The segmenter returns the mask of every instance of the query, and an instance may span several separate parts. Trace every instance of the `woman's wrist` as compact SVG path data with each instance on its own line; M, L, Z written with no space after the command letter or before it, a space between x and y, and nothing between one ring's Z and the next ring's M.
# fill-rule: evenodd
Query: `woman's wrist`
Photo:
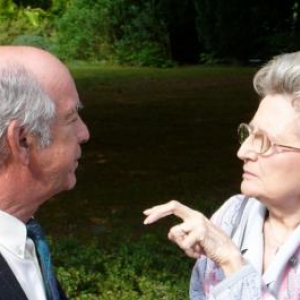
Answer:
M232 255L230 260L227 262L221 265L221 267L223 271L225 276L228 277L230 276L241 269L242 267L246 265L246 261L239 251L238 253Z

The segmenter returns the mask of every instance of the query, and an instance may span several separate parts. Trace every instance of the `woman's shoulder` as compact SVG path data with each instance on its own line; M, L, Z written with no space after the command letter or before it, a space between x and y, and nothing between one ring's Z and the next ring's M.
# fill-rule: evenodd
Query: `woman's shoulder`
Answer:
M232 196L224 202L220 208L216 211L227 211L228 213L232 213L234 214L241 209L246 209L247 206L247 210L253 208L251 207L255 207L262 206L261 202L255 198L251 197L248 197L242 194L237 194L233 196Z
M244 196L246 195L238 194L231 197L227 200L224 203L213 215L211 219L213 223L217 224L224 228L228 227L228 230L232 231L232 228L240 221L243 216L248 215L251 210L262 205L256 198L251 198Z

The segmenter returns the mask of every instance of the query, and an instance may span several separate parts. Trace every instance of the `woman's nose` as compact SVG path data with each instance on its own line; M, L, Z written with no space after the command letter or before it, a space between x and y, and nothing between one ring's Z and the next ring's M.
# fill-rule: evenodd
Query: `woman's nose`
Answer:
M237 153L237 157L242 160L251 159L249 160L254 160L256 159L258 154L255 150L251 142L251 136L249 136L240 146Z

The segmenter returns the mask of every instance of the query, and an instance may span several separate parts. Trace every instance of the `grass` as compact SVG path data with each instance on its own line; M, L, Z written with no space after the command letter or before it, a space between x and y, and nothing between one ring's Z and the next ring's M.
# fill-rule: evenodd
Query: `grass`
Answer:
M65 285L75 287L70 290L74 299L146 299L187 299L188 283L191 261L165 239L170 224L174 223L174 218L163 220L156 225L148 227L142 225L142 211L146 208L173 199L177 199L209 215L229 196L239 192L240 164L235 156L237 150L236 127L242 121L249 121L257 106L258 101L252 90L252 77L255 70L250 68L224 67L197 67L166 69L105 67L93 66L71 66L81 98L85 106L82 115L91 131L91 141L83 147L84 156L78 171L78 183L75 190L57 196L42 207L38 215L46 230L54 241L53 247L58 244L56 257ZM84 294L87 289L76 290L76 276L69 270L80 270L79 265L92 268L96 277L90 281L98 284L91 294ZM185 286L186 291L178 294L174 289L175 282L180 286ZM92 257L105 257L100 264L94 266ZM112 282L125 276L127 280L121 280L123 287ZM66 264L74 255L78 261L72 265ZM87 284L84 279L88 276L78 276L78 283ZM147 265L144 270L141 266L136 267L139 260ZM174 260L178 268L175 274L172 267ZM114 271L115 279L110 271L109 264ZM131 247L136 250L130 255ZM99 281L106 284L99 287ZM80 254L88 252L88 257ZM156 260L153 264L152 255ZM122 258L119 262L115 257ZM161 294L154 293L161 290Z

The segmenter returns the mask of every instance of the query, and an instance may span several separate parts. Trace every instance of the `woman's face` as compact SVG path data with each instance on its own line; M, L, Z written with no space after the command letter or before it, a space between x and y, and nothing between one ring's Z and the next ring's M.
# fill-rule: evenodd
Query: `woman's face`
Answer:
M255 152L252 146L252 135L250 135L241 146L237 154L238 158L244 162L241 189L242 193L250 197L255 197L267 204L282 205L288 208L288 203L292 204L295 201L300 202L300 150L281 147L273 145L268 151L263 154L259 154ZM258 131L264 132L273 143L292 146L300 148L300 113L295 110L292 106L292 98L288 96L276 94L278 95L268 95L262 100L256 113L250 123L254 133Z

